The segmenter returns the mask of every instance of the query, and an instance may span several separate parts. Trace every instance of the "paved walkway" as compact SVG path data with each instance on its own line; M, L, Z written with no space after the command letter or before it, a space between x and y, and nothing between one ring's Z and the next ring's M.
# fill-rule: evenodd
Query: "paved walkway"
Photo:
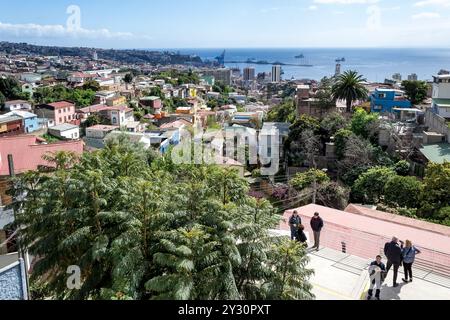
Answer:
M326 248L321 248L320 252L312 251L309 254L310 262L308 267L315 270L315 274L310 280L314 287L313 292L316 296L316 300L355 300L366 299L369 284L367 268L369 261L358 257L344 254L338 251ZM393 271L391 270L385 282L382 287L381 296L381 300L450 300L450 277L448 278L435 276L430 278L430 274L421 274L420 270L416 270L417 277L412 283L404 284L401 280L404 274L400 272L398 279L400 285L396 288L392 288L392 283Z

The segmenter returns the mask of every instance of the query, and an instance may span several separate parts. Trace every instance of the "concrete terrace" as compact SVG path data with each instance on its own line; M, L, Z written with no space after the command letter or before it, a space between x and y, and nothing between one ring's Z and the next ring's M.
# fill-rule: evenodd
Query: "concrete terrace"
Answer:
M314 287L313 292L316 296L316 300L355 300L366 299L369 286L368 264L372 261L350 255L344 254L335 250L326 248L322 248L319 252L314 251L309 253L310 262L308 267L314 270L315 274L310 280ZM405 284L400 280L403 276L402 268L400 268L399 277L399 286L395 288L392 287L393 270L390 271L386 280L382 285L381 296L381 300L450 300L450 277L446 278L436 274L413 267L414 282ZM383 259L385 263L387 259Z
M322 248L318 251L308 249L308 256L310 260L307 267L314 270L314 275L309 279L313 287L313 292L318 300L366 300L369 284L368 266L373 259L362 258L354 255L343 253L337 250L325 247L320 247ZM413 269L414 282L405 284L400 280L403 278L403 268L400 268L398 279L399 287L392 288L393 276L392 268L382 286L381 295L381 300L450 300L450 275L443 275L415 265ZM290 232L282 230L272 230L273 235L290 237ZM309 232L306 232L308 240L308 246L311 246L311 236ZM386 263L386 258L383 256L383 262Z

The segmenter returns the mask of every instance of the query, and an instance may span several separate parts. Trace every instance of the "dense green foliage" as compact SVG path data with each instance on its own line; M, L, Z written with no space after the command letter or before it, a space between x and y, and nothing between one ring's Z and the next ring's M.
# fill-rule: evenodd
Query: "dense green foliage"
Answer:
M17 222L23 226L22 239L30 254L41 257L34 266L32 281L42 296L61 299L312 299L311 286L307 281L312 272L306 269L307 258L303 247L288 239L270 236L268 230L277 226L280 219L266 200L258 200L248 195L248 184L235 173L215 166L176 165L167 157L161 158L131 142L123 135L108 141L105 149L92 153L86 153L78 160L72 154L58 153L47 158L56 165L56 170L50 174L30 172L16 179L14 191L15 197L26 192L27 197L14 205L21 208ZM80 290L67 290L67 268L72 265L80 266L82 274L82 286Z
M384 194L385 186L386 182L396 174L392 169L383 167L374 167L376 168L371 168L359 176L352 188L352 196L353 200L360 203L369 204L375 204L379 202L382 198Z
M402 82L402 86L408 99L410 100L413 105L422 103L427 97L428 91L428 84L424 81L411 81L407 80Z
M27 100L30 98L28 93L26 93L22 92L21 86L19 82L15 79L11 77L8 77L4 78L0 77L0 110L3 106L5 101L18 99Z
M350 126L353 133L366 139L370 139L372 141L376 141L377 136L376 134L378 127L378 115L375 113L368 113L364 109L358 108L353 115Z
M95 92L91 89L86 90L77 88L78 89L73 89L66 87L62 85L57 85L53 87L41 87L36 89L33 95L35 102L40 104L47 103L51 103L64 100L73 102L78 107L85 107L93 104L95 97Z
M297 173L294 177L294 178L290 180L290 184L297 190L299 190L299 191L312 186L314 182L314 181L318 184L329 183L330 179L326 173L324 171L316 169L311 169L307 171L302 173Z
M268 112L266 120L270 122L283 122L294 123L296 119L297 115L296 107L294 102L292 99L288 99L279 105L274 107Z
M432 163L428 164L423 182L423 191L420 196L420 204L421 202L420 215L426 217L434 217L450 225L450 217L448 208L450 205L450 161L443 164L436 164Z
M412 208L419 208L419 196L422 191L422 183L418 179L414 177L400 176L394 176L388 179L384 188L385 202L388 204L401 207Z

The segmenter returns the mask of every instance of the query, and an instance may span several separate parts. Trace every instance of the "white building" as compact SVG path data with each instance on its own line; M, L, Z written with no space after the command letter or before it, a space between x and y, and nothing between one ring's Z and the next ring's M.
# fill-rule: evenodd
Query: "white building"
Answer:
M434 76L432 97L433 101L432 108L433 112L446 119L450 119L450 75L446 75L442 75Z
M111 132L116 131L120 129L118 126L102 125L96 125L85 129L87 130L86 131L86 137L90 139L103 139Z
M277 83L281 82L281 66L279 65L276 65L272 66L272 81L273 83Z
M80 138L80 130L78 126L66 123L56 126L52 127L48 129L48 133L53 136L63 139L74 140L76 140Z
M23 100L10 100L12 101L7 101L4 103L6 112L7 111L27 110L32 110L32 106L30 102Z

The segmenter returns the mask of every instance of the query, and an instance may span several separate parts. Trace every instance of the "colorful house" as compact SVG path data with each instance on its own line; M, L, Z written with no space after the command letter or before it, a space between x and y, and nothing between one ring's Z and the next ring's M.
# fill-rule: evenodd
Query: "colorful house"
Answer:
M24 111L15 111L5 114L5 116L17 116L22 118L23 120L24 133L31 133L35 131L40 129L40 127L38 123L38 118L36 114L30 112Z
M5 116L0 116L0 137L19 135L24 133L23 120L21 117L14 115L10 116L4 115Z
M411 108L412 106L411 102L404 96L404 92L400 90L378 88L371 94L371 112L382 113L390 113L394 112L393 108Z

